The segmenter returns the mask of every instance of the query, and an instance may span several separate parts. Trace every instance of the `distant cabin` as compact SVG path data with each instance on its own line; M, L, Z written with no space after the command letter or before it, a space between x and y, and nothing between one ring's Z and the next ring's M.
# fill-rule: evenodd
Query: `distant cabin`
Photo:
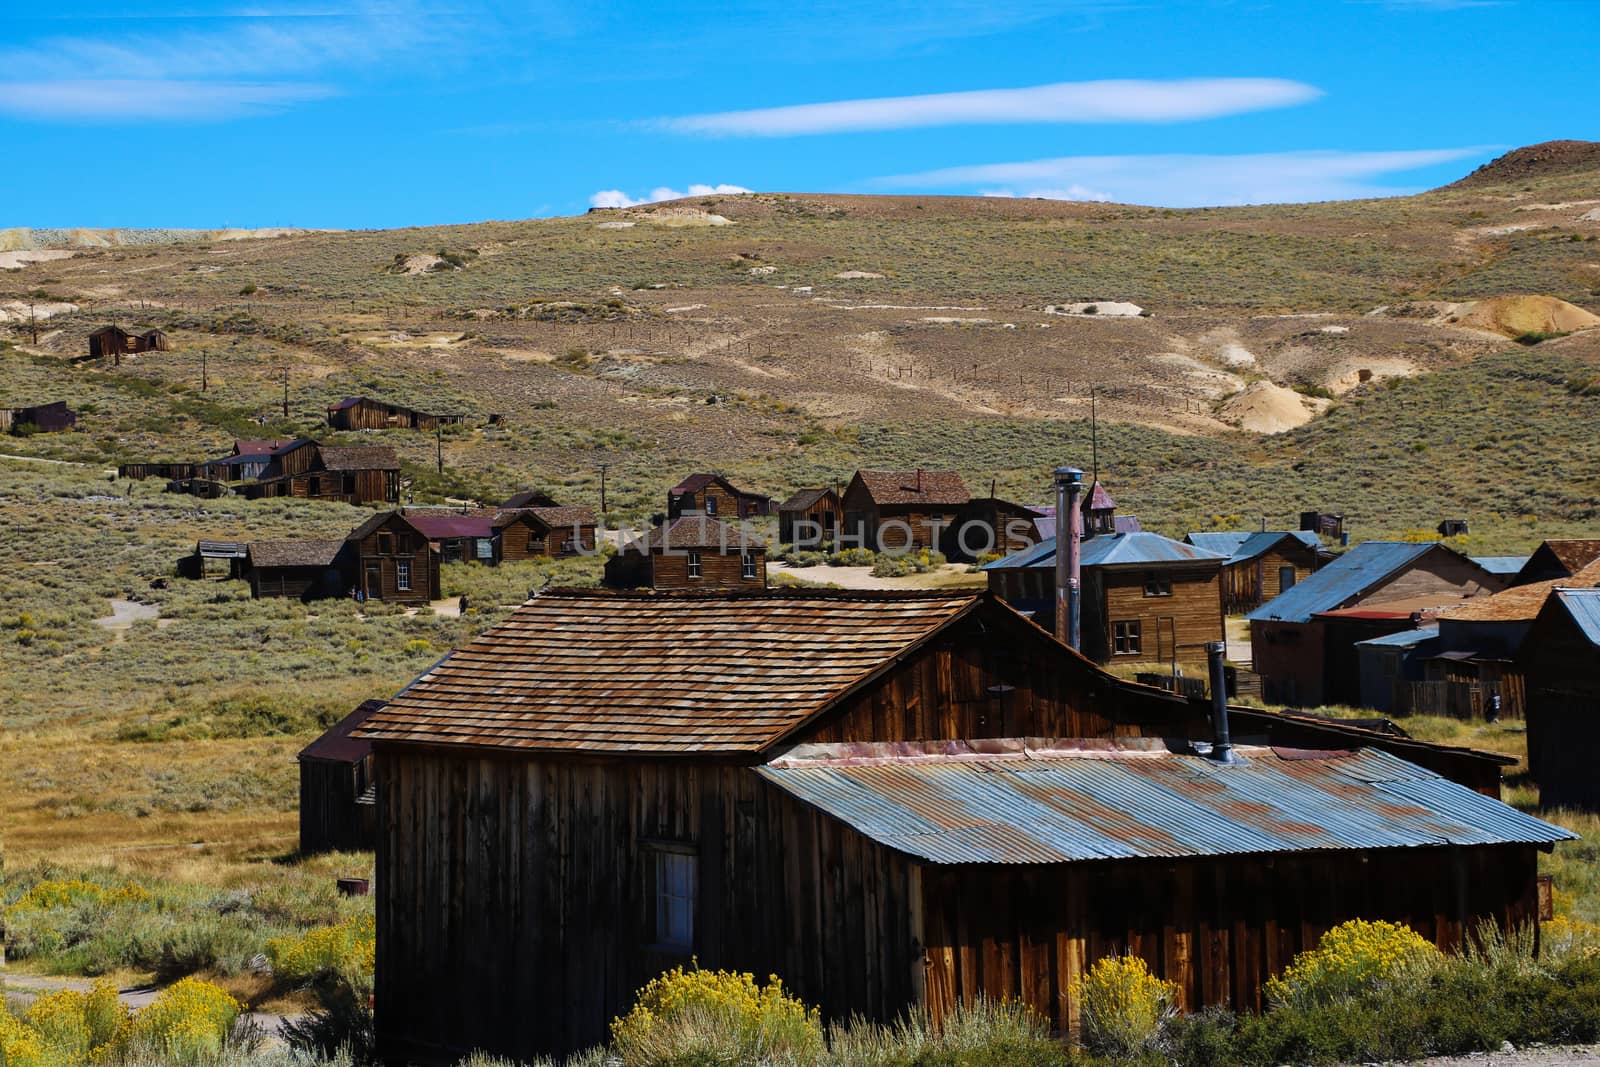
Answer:
M300 775L299 814L299 851L304 856L331 851L366 851L375 848L376 790L371 742L350 736L375 712L386 706L384 700L368 700L300 751L298 758Z
M945 533L959 521L971 498L962 477L954 471L916 470L910 471L857 471L844 492L842 503L846 542L879 551L897 551L942 548Z
M703 515L691 514L672 520L651 530L647 535L621 547L605 564L604 581L611 588L698 589L765 589L768 575L765 544L741 532L737 527Z
M173 347L167 334L159 329L152 329L140 334L135 334L114 325L108 325L92 332L88 336L89 358L111 358L117 362L121 355L149 351L168 351Z
M733 521L762 517L770 514L772 509L769 497L739 489L719 474L698 473L689 476L670 490L668 495L667 518L671 520L687 514L701 513L712 518Z
M422 531L398 510L375 514L343 539L254 542L247 546L243 572L255 597L295 597L305 600L353 595L359 599L421 604L440 598L439 554Z
M431 432L442 426L464 423L464 416L459 414L442 414L422 412L411 408L366 397L351 397L330 405L327 410L327 424L333 430L411 429Z
M13 433L34 432L64 432L74 429L78 415L61 400L42 404L0 409L0 430Z
M598 526L593 511L586 506L527 506L501 510L492 520L495 561L513 561L537 558L563 558L596 552Z
M474 562L492 566L496 561L494 546L495 530L493 524L496 512L479 510L467 512L450 509L418 509L404 510L405 518L437 548L442 563Z
M1221 590L1224 612L1231 615L1250 611L1286 591L1315 572L1322 563L1321 539L1311 531L1263 531L1192 532L1183 541L1227 557L1221 572Z
M833 489L825 487L799 489L778 506L779 541L783 544L815 549L834 541L842 519L839 496Z
M511 510L527 508L542 508L558 506L556 500L549 494L541 490L534 490L530 489L520 491L514 494L501 505L502 510Z
M399 503L399 461L393 449L386 446L335 446L301 438L273 451L257 480L243 485L239 491L249 499L280 497L333 500L354 504Z
M1033 508L994 497L972 498L942 539L941 551L949 559L955 561L972 561L983 557L1004 556L1028 549L1043 540L1039 527L1040 512Z

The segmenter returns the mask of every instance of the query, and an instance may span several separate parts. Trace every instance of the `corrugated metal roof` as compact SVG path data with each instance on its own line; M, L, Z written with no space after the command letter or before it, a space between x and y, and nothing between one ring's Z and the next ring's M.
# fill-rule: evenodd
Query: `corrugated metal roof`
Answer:
M1439 546L1434 542L1423 543L1368 541L1358 545L1326 566L1302 580L1293 587L1247 615L1249 621L1280 621L1304 623L1317 613L1339 609L1362 594Z
M1356 647L1380 647L1403 648L1414 647L1439 636L1439 626L1430 626L1357 642Z
M1292 537L1309 547L1320 549L1322 542L1314 531L1209 531L1205 532L1191 532L1184 537L1185 542L1229 557L1228 563L1236 563L1255 558L1269 550L1284 537Z
M875 745L803 746L757 769L770 783L892 849L938 864L1040 864L1109 859L1159 858L1454 845L1548 844L1577 836L1376 749L1329 753L1242 746L1236 763L1225 765L1187 750L1187 742L1129 741L1109 744L1046 740Z
M1593 645L1600 646L1600 589L1558 589L1555 594L1577 624L1580 630Z
M1125 565L1155 563L1214 562L1221 564L1226 557L1196 546L1185 544L1148 531L1134 531L1086 538L1082 543L1080 566L1085 567ZM1055 540L1051 538L1027 549L984 566L984 570L1027 569L1055 566Z
M1489 572L1498 575L1515 575L1525 566L1530 556L1475 556L1469 558Z

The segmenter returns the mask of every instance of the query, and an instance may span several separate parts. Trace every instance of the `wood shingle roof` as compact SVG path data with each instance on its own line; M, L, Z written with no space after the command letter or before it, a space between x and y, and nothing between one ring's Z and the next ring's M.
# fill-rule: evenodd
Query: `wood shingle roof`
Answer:
M938 505L966 505L970 499L970 494L961 476L953 471L916 470L912 471L877 471L861 470L856 474L874 503L881 505L927 504Z

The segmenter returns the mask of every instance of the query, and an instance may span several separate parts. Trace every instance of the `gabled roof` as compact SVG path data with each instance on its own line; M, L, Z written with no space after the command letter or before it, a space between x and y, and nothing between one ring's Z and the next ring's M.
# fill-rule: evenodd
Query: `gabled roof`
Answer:
M364 702L303 749L297 757L301 760L313 759L355 764L371 754L371 741L350 737L355 730L366 722L373 713L385 706L385 700L371 699Z
M270 455L288 443L281 440L250 440L243 439L234 441L233 456L247 456L258 457Z
M1518 574L1514 584L1524 584L1528 582L1568 576L1600 559L1600 539L1547 539L1538 546Z
M345 446L319 445L318 450L325 469L332 471L383 470L398 470L400 465L394 450L387 446Z
M346 541L320 539L312 540L256 542L248 544L247 555L250 566L257 568L268 567L328 567L333 565Z
M828 487L799 489L779 505L779 511L802 511L811 507L834 491Z
M1082 506L1085 511L1098 510L1115 510L1117 506L1115 501L1099 482L1094 482L1084 498Z
M408 522L430 540L469 538L488 538L493 536L494 516L488 514L430 513L407 512L404 516Z
M398 521L426 539L426 535L413 519L399 510L388 510L375 513L348 534L346 540L351 541L358 541L366 538L391 521Z
M1572 619L1588 642L1600 649L1600 589L1562 589L1557 590L1554 595L1556 600Z
M500 511L493 519L493 528L500 529L524 517L530 518L552 530L597 525L593 510L585 506L551 506L547 507L527 507Z
M1136 739L1102 742L1016 740L801 746L757 769L773 785L895 851L935 864L1046 864L1113 859L1167 858L1462 845L1549 844L1577 836L1377 749L1317 751L1238 746L1232 765L1196 753L1187 742Z
M1081 544L1080 567L1178 563L1223 563L1225 557L1196 546L1185 544L1148 531L1136 531L1100 535L1084 539ZM1055 538L1050 538L1038 544L1000 560L984 565L983 570L1001 570L1051 567L1055 565Z
M928 504L952 506L966 504L970 499L970 494L960 475L953 471L914 470L910 471L876 471L860 470L854 477L860 480L869 497L879 505Z
M723 476L712 473L696 473L690 475L669 491L673 495L695 493L714 483L719 484L733 495L744 498L765 499L760 494L742 491L736 487Z
M978 606L982 598L971 594L842 592L797 589L693 594L610 593L562 589L541 594L436 665L369 720L360 735L370 739L533 750L647 753L754 753L773 743Z
M541 490L521 490L513 495L501 506L507 510L513 510L534 507L556 507L555 499Z
M1532 622L1539 614L1550 595L1558 587L1600 587L1600 559L1567 578L1554 579L1512 587L1494 595L1472 598L1465 604L1440 616L1449 622Z
M328 410L332 411L337 410L341 410L353 407L363 402L366 398L362 397L349 397L336 402L328 406Z
M1252 621L1280 621L1304 623L1316 614L1341 608L1414 564L1430 551L1454 551L1434 542L1415 543L1404 542L1366 541L1361 543L1280 595L1249 613L1246 618Z
M1469 558L1490 573L1503 576L1515 576L1528 562L1529 556L1474 556Z
M715 549L720 551L765 548L763 541L745 535L738 526L721 522L702 513L685 514L663 525L655 527L647 534L624 546L620 552L641 552L668 549Z
M1256 559L1272 549L1284 538L1292 538L1306 546L1315 549L1321 549L1321 540L1314 531L1214 531L1210 532L1191 532L1184 537L1185 542L1227 556L1229 565Z

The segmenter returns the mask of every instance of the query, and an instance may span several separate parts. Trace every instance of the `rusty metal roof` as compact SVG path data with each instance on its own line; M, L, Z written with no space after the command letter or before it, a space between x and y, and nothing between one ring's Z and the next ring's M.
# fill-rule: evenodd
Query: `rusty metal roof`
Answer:
M370 739L543 751L626 752L644 754L757 753L975 607L981 599L970 593L901 593L794 590L665 594L559 590L540 595L435 666L369 720L359 735Z
M1551 593L1558 587L1600 587L1600 560L1580 569L1569 577L1516 586L1491 596L1472 598L1463 605L1444 614L1442 618L1452 622L1531 622L1537 617Z
M351 736L354 731L369 719L372 714L383 707L385 702L379 699L368 699L300 751L298 758L302 760L312 759L346 763L356 763L371 754L371 742Z
M1332 752L1241 746L1237 763L1225 765L1192 751L1184 741L1126 739L1116 742L1030 740L801 746L757 769L772 784L892 849L937 864L1040 864L1112 859L1159 858L1454 845L1549 844L1577 836L1376 749Z

